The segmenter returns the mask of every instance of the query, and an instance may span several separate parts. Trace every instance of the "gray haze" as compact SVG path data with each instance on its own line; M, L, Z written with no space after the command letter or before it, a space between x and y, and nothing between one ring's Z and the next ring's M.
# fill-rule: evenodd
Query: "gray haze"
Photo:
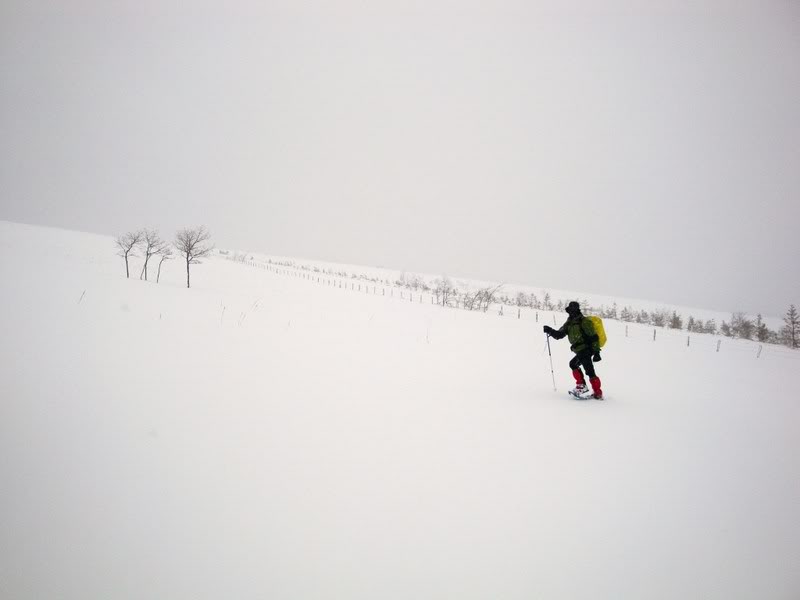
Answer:
M0 6L0 219L112 234L151 225L168 234L181 225L206 224L222 247L650 299L701 307L781 314L790 302L800 303L798 232L800 205L800 2L709 2L593 2L276 2L199 4L128 1L54 2L3 0Z

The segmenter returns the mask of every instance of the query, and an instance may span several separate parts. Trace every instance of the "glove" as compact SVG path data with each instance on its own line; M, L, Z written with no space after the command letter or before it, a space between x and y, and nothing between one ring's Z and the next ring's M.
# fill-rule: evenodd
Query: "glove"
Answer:
M544 333L548 334L549 335L553 335L555 332L551 326L545 325L543 328Z
M592 358L593 362L600 362L602 359L600 355L600 354L599 350L598 352L595 352Z

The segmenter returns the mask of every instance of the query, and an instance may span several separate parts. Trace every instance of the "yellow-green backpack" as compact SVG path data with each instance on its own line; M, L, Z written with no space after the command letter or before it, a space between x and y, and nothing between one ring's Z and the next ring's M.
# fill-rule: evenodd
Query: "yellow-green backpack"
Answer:
M606 344L607 338L604 328L603 322L601 318L597 316L589 316L585 317L591 320L594 326L595 331L598 336L599 346L602 348Z

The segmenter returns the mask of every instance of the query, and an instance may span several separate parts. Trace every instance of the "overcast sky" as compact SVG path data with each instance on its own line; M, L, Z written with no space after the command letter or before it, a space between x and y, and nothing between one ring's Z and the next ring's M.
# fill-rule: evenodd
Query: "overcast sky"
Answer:
M167 234L184 225L206 224L220 247L631 297L709 308L780 314L800 297L800 1L719 2L340 2L174 3L132 1L46 2L0 0L0 219L112 234L149 225Z

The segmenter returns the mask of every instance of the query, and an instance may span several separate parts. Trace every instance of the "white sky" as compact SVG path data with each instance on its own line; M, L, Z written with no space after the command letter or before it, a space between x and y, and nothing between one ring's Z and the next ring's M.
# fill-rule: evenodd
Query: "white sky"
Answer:
M0 4L0 218L112 234L144 226L159 227L165 235L184 225L207 224L219 246L648 299L709 308L781 314L791 302L800 304L800 2L610 2L481 2L286 2L230 3L96 2L43 3L3 0Z

